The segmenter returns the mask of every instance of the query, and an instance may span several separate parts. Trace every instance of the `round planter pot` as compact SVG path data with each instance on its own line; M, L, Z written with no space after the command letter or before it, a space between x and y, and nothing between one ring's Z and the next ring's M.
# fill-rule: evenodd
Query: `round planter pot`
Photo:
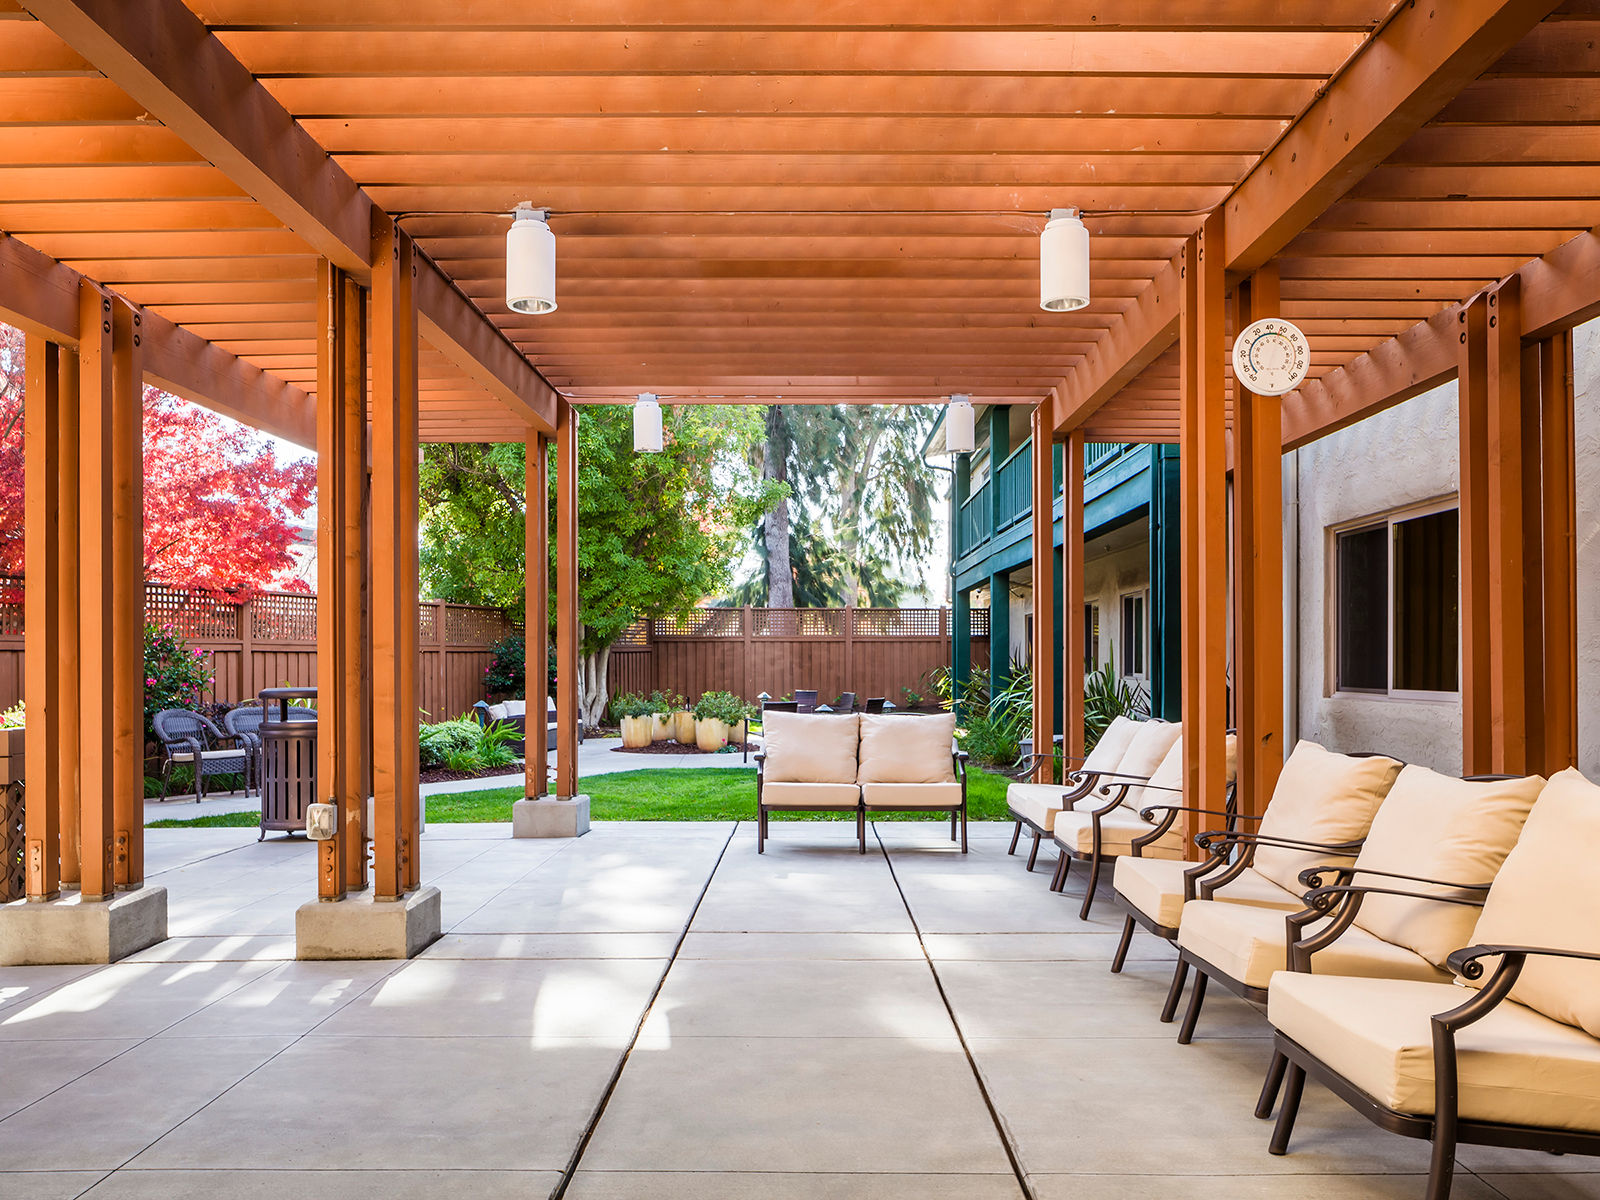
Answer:
M728 741L741 744L748 741L748 720L742 720L729 728Z
M695 720L696 743L701 752L712 753L720 750L728 744L729 725L716 717Z
M666 712L652 714L650 718L652 733L652 741L659 742L668 740L673 736L674 724L673 714Z
M635 716L621 718L621 734L625 749L639 749L651 745L653 740L653 718L649 716Z
M696 743L695 719L691 710L679 710L672 713L673 727L673 738L681 744L689 745Z

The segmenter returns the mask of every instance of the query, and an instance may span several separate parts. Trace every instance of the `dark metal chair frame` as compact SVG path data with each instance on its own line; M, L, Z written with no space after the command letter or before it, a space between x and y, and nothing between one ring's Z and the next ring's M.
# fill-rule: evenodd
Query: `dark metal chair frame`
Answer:
M1282 1073L1283 1099L1269 1147L1270 1154L1286 1155L1307 1077L1315 1078L1375 1125L1396 1134L1431 1141L1432 1151L1425 1200L1448 1200L1452 1187L1457 1146L1461 1143L1600 1156L1600 1134L1460 1119L1456 1033L1485 1017L1508 996L1530 956L1549 956L1600 962L1600 954L1559 948L1504 945L1474 945L1452 953L1446 967L1467 980L1480 980L1486 971L1481 959L1498 956L1500 963L1486 984L1465 1003L1431 1017L1436 1101L1432 1117L1398 1112L1377 1100L1283 1033L1275 1034L1275 1059L1266 1084L1274 1094L1277 1090L1273 1072ZM1270 1098L1266 1088L1256 1116L1270 1117Z
M205 777L215 775L240 775L246 778L248 795L248 749L239 757L206 757L217 753L217 743L229 740L229 736L204 714L185 709L165 709L155 714L152 724L163 751L161 770L161 800L167 799L174 752L193 754L191 762L195 774L196 804L205 798Z
M253 784L258 795L261 787L262 769L262 748L259 730L267 715L265 708L259 701L246 701L223 714L223 727L227 734L236 739L245 750L245 792L249 795Z
M1142 776L1122 775L1116 772L1084 772L1079 768L1066 773L1062 784L1063 808L1068 810L1079 799L1089 795L1100 780L1124 779L1142 783L1147 777ZM1029 818L1018 813L1008 805L1007 811L1014 823L1014 832L1006 854L1014 855L1024 827L1032 832L1033 838L1025 869L1032 873L1043 838L1051 837L1051 831L1046 830ZM1030 753L1020 757L1013 766L1012 771L1035 769L1040 762L1052 759L1053 755ZM1083 762L1082 758L1069 758L1067 762Z

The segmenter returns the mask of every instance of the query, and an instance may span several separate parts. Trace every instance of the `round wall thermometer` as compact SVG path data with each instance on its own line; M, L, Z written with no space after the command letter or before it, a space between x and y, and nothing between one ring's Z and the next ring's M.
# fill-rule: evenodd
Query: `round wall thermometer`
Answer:
M1305 379L1310 361L1308 340L1293 323L1277 318L1268 318L1254 322L1239 333L1234 342L1233 359L1235 375L1244 388L1258 395L1279 396L1295 390Z

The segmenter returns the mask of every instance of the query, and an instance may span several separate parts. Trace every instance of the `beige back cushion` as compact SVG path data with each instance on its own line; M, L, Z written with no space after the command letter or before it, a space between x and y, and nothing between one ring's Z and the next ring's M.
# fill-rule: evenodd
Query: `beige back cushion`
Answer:
M1471 939L1474 944L1529 945L1600 953L1600 813L1600 789L1572 768L1553 775L1530 812L1517 844L1504 861ZM1558 1021L1581 1028L1600 1038L1600 963L1530 955L1510 997ZM1490 959L1484 979L1496 965Z
M1465 781L1410 764L1404 768L1379 809L1357 861L1357 867L1464 884L1492 884L1546 781L1537 776L1505 781ZM1371 894L1364 898L1355 923L1386 941L1409 948L1440 967L1450 953L1470 943L1480 912L1477 907ZM1377 876L1357 877L1358 884L1452 894L1449 889L1429 888Z
M522 700L507 700L504 705L505 711L507 717L514 717L525 716L526 712L526 701Z
M1116 770L1119 774L1147 778L1153 775L1181 735L1182 727L1180 723L1152 720L1138 723L1136 731Z
M1129 746L1139 731L1141 723L1119 715L1107 727L1094 747L1085 758L1081 769L1085 771L1113 771L1117 770Z
M1180 734L1150 777L1148 785L1131 788L1124 804L1136 812L1146 807L1158 805L1183 805L1189 803L1182 794L1184 757L1183 740ZM1235 734L1229 733L1225 735L1226 779L1230 784L1236 779L1237 739ZM1183 823L1180 817L1169 834L1177 837L1177 843L1181 848ZM1217 817L1208 824L1202 823L1202 828L1222 828L1223 818ZM1221 811L1226 798L1218 796L1214 803L1206 805ZM1165 814L1156 814L1157 822L1161 820Z
M1356 758L1332 752L1312 742L1300 741L1285 762L1266 813L1259 827L1261 835L1333 845L1365 837L1380 806L1401 771L1401 763L1382 757ZM1305 891L1298 878L1300 872L1316 864L1351 861L1328 853L1262 846L1256 852L1253 864L1258 873L1298 895Z
M915 716L860 715L860 760L856 782L863 783L955 783L952 757L956 715L946 714Z
M769 710L762 715L766 758L762 775L768 782L856 783L860 715L782 713Z

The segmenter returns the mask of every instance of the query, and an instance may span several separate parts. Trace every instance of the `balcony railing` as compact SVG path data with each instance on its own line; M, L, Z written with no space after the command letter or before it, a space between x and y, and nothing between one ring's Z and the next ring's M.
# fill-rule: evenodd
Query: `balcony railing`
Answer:
M1032 447L1030 439L1008 457L991 478L973 492L961 508L957 532L956 556L960 557L980 547L996 534L1031 517ZM1129 447L1122 443L1086 443L1084 450L1084 474L1086 478L1120 457ZM1056 462L1053 468L1056 495L1061 495L1062 483L1060 464Z
M1092 473L1101 465L1110 459L1119 455L1126 448L1124 443L1086 443L1084 450L1084 471L1086 476Z
M964 554L988 540L991 535L992 511L990 500L990 487L987 483L977 489L961 507L957 554Z
M1020 520L1028 518L1031 513L1031 442L1027 442L1013 453L1001 466L996 477L996 527L1003 530Z

